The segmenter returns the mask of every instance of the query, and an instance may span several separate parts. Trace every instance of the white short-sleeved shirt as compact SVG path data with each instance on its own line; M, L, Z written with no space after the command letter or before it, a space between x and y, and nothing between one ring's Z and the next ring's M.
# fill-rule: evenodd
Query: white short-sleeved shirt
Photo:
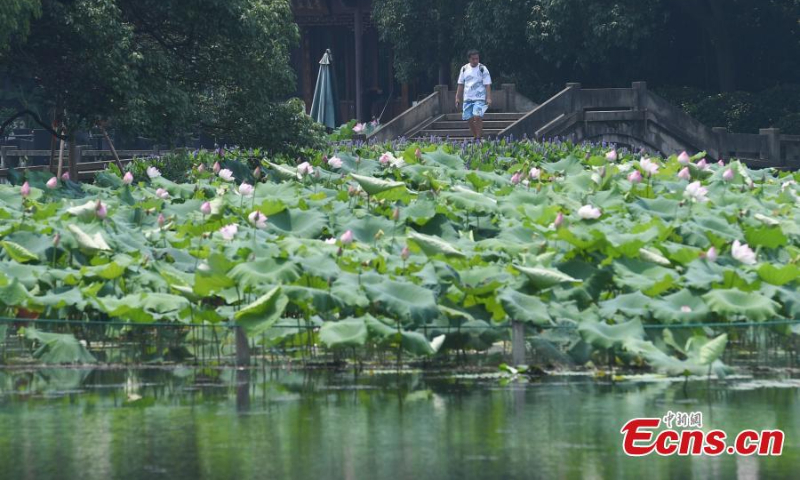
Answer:
M487 68L483 65L479 63L477 67L473 67L468 63L462 67L459 76L457 84L464 84L464 101L486 100L486 85L491 85L491 77Z

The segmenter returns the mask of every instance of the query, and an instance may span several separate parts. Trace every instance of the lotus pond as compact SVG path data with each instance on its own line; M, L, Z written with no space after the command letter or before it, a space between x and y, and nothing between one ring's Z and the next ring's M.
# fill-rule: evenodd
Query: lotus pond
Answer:
M652 478L795 478L800 457L800 414L796 406L800 398L798 379L730 377L723 382L701 378L687 382L647 377L629 377L613 382L588 376L553 376L532 382L501 386L496 376L426 372L399 374L372 370L363 374L259 369L251 371L179 368L130 370L57 368L0 371L0 459L3 479L127 479L150 478L188 479L233 478L406 478L410 479L513 478ZM748 428L783 429L787 439L782 456L627 457L622 453L620 428L628 419L644 416L660 417L668 411L702 412L705 428L719 428L733 433Z
M146 324L242 326L252 344L302 357L320 345L358 360L377 350L397 352L397 357L435 357L447 352L485 352L507 337L511 322L522 322L535 350L559 352L558 362L574 366L613 364L649 368L669 374L726 373L724 352L747 342L737 325L763 326L776 346L791 353L796 346L800 308L797 291L800 230L797 173L750 169L736 160L717 163L701 154L661 158L595 146L564 143L490 142L469 149L437 144L333 147L327 152L310 152L298 161L266 158L258 152L197 152L184 157L186 168L167 178L172 162L159 158L135 163L128 172L101 172L92 185L35 174L14 180L18 185L0 185L0 306L0 337L28 343L40 363L112 361L102 347L126 334L124 326L95 338L69 328L86 321ZM45 319L61 319L68 325L58 333L46 332ZM198 354L189 329L181 336L190 356ZM157 361L164 351L156 350L149 360Z

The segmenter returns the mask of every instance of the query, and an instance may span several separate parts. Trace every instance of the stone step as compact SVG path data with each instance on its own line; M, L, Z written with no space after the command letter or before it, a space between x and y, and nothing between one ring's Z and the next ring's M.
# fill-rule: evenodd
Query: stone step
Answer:
M433 135L439 137L464 137L471 136L469 129L444 129L434 130L426 129L419 132L418 136L424 137ZM498 129L483 129L483 135L496 135L502 130Z
M448 129L459 129L464 128L467 122L462 120L457 121L438 121L426 128L431 130ZM484 129L499 129L501 130L511 125L514 122L510 120L484 120L483 125Z
M498 120L515 121L521 118L526 113L498 112L494 113L488 112L483 117L484 121ZM461 113L450 113L446 114L442 120L449 121L461 121L462 115Z

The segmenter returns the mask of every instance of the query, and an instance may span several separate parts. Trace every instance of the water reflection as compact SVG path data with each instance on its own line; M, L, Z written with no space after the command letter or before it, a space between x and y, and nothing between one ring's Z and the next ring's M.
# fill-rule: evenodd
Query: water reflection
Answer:
M726 383L698 381L688 383L667 381L609 382L581 376L550 377L527 384L503 385L493 376L379 372L338 372L277 369L149 368L145 369L70 369L0 370L0 478L140 478L144 475L167 478L612 478L670 478L758 476L793 477L800 460L797 441L800 435L800 416L796 408L800 383L791 379L734 379ZM702 411L705 425L734 432L747 428L783 428L787 439L782 458L709 457L627 458L621 453L619 427L631 417L663 415L667 410Z

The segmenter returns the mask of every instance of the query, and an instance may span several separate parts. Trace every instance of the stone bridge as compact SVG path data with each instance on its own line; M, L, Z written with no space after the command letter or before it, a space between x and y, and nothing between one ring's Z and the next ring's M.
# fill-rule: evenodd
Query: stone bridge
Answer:
M510 114L502 129L490 133L499 137L528 138L538 140L545 140L557 137L569 139L577 143L588 141L598 143L603 141L635 149L643 148L666 156L684 151L692 154L705 150L711 159L739 158L752 167L774 167L784 169L800 169L800 135L782 135L778 129L764 128L757 134L734 133L718 127L710 128L647 89L645 82L634 82L630 88L583 89L579 83L568 83L564 89L540 105L536 105L517 93L513 85L504 85L495 92L493 110ZM439 130L451 138L465 135L453 135L451 114L455 113L454 93L445 86L438 86L434 93L372 134L369 139L383 141L399 137L427 136L435 134L437 125L447 125L450 129Z

